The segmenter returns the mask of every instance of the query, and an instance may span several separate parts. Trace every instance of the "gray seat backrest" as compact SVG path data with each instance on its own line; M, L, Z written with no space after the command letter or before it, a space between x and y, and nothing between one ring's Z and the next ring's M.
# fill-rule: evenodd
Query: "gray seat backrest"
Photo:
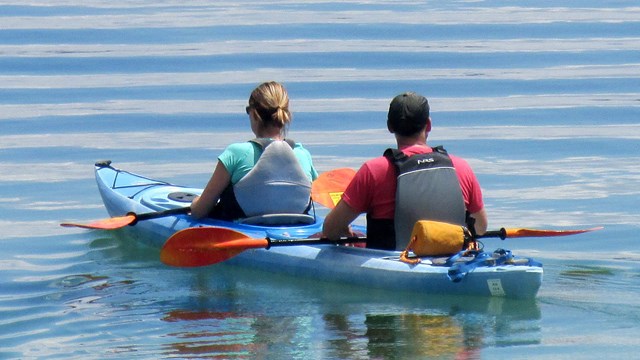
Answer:
M234 186L234 192L238 203L245 213L247 217L251 217L270 214L302 214L309 207L311 190L311 182L300 165L290 145L284 141L272 141L264 150L253 169Z

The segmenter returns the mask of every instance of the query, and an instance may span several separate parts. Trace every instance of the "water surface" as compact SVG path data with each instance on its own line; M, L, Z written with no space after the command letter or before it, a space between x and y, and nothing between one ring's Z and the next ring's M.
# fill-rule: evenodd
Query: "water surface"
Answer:
M399 3L391 1L167 1L0 1L0 359L314 358L341 359L469 358L564 359L635 358L640 348L640 254L636 249L638 227L640 116L640 9L634 1L566 1L561 5L536 1L444 1ZM225 265L190 270L167 268L158 261L158 250L135 245L123 232L82 231L58 227L61 221L85 222L107 216L93 181L93 162L111 158L115 166L172 182L199 187L206 183L220 151L229 143L251 138L244 109L249 93L260 81L279 80L289 89L295 118L289 135L309 148L319 171L346 166L355 168L394 143L384 126L389 99L405 90L419 91L430 99L434 129L428 141L468 160L481 180L491 227L531 227L556 229L604 226L605 230L575 237L484 241L487 248L505 247L544 262L546 278L535 301L437 297L425 299L236 269Z

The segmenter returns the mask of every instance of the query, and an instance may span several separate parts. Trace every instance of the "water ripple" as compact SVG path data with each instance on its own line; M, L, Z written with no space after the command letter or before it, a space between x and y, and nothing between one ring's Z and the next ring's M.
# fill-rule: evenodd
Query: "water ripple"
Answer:
M5 29L80 29L87 28L102 29L200 27L241 25L245 26L277 24L384 24L389 23L411 25L428 23L442 25L465 24L547 24L555 22L590 23L602 22L607 23L635 22L639 18L640 8L634 6L614 8L580 7L530 7L460 6L455 9L450 9L428 6L421 2L400 6L392 1L380 2L381 10L352 10L346 9L329 11L297 9L291 9L281 2L218 2L214 6L208 3L190 8L179 2L165 1L157 5L132 6L125 2L108 3L101 1L91 1L83 4L87 11L83 14L52 17L11 16L2 22ZM103 9L128 9L137 11L126 14L111 14ZM21 5L42 6L50 6L45 2L29 1ZM350 4L355 6L367 3L360 1L346 1L344 7ZM172 7L181 8L178 17ZM430 16L424 17L424 11L428 11ZM64 3L55 3L60 7ZM70 4L78 5L71 0Z

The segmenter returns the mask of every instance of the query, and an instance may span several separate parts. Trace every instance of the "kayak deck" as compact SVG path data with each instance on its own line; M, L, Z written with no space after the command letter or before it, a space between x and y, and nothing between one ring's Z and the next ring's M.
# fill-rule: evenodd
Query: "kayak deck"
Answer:
M247 250L225 262L239 266L332 282L339 282L374 288L409 291L424 294L440 294L507 297L514 298L535 298L541 284L543 272L542 265L530 259L516 257L501 250L493 253L481 252L475 256L456 259L438 258L423 258L421 263L412 266L399 260L400 252L331 245L299 245ZM193 196L201 193L202 189L179 186L148 178L111 167L109 162L99 162L95 167L96 180L106 208L111 216L120 216L130 212L144 213L189 206ZM228 228L241 232L250 237L279 239L294 238L307 238L321 231L323 218L315 216L298 224L280 225L267 225L245 224L214 219L196 220L185 214L181 214L141 221L127 228L127 235L138 242L158 248L174 233L185 228L207 226Z

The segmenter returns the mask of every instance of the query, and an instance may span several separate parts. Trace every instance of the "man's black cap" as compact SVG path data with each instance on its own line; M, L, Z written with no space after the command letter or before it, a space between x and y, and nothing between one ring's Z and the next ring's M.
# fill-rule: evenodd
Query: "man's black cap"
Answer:
M422 130L426 125L429 117L429 107L428 100L423 96L413 92L406 92L395 97L390 104L388 115L388 126L393 132L403 136L410 136L415 134Z

